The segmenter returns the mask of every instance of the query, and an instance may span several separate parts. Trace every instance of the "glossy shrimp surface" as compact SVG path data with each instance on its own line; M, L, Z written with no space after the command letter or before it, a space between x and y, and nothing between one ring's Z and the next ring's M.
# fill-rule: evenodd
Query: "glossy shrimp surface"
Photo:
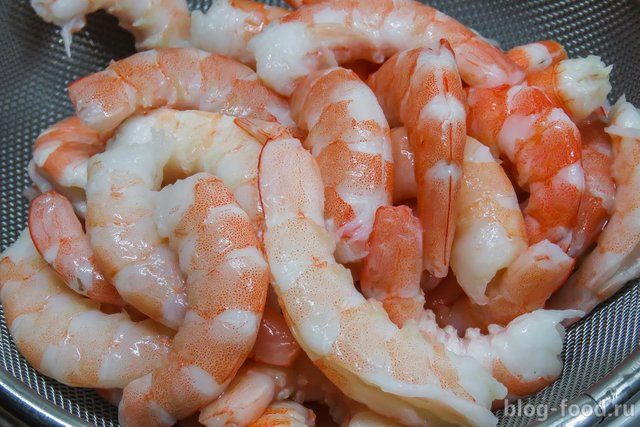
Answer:
M521 68L528 75L546 69L567 58L567 54L563 46L557 42L552 40L544 40L514 47L506 52L507 56Z
M402 123L407 129L410 143L415 159L415 174L418 190L418 212L423 228L423 252L424 268L435 277L441 278L447 275L458 210L457 202L462 176L461 166L466 138L464 95L452 51L444 45L435 50L417 49L401 52L390 59L375 73L370 77L369 82L389 119L392 126Z
M378 207L390 204L393 178L393 162L387 121L371 90L351 71L341 68L335 68L310 74L300 84L292 95L291 104L292 116L308 133L304 143L317 160L324 181L325 213L327 228L339 238L336 255L340 262L359 262L366 254L365 245L372 228L375 212Z
M127 385L119 408L120 422L124 425L172 425L176 420L184 418L222 393L248 355L256 338L267 291L267 265L258 246L258 240L247 215L236 203L232 194L219 179L207 174L197 174L164 188L159 195L155 213L160 232L178 252L182 269L186 275L186 289L188 308L184 321L173 340L172 348L162 365L148 375L139 378Z

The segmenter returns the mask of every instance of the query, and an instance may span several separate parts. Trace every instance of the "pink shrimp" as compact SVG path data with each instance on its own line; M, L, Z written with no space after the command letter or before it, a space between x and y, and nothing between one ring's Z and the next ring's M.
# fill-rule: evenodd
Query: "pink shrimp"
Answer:
M293 401L282 401L270 404L265 410L263 414L255 421L248 426L251 427L274 427L278 426L289 427L315 427L315 415L313 411L304 407L300 404Z
M248 67L226 57L211 54L195 49L178 48L153 50L136 54L111 64L106 70L92 74L69 85L69 95L80 118L91 127L102 133L112 131L129 116L164 106L182 109L194 109L219 112L237 116L249 116L266 120L277 120L285 126L294 126L286 100L267 89L257 78L255 72Z
M505 53L507 56L522 69L524 70L527 75L540 71L554 65L559 62L567 58L567 54L562 45L555 41L551 40L545 40L514 47Z
M387 121L372 92L353 72L342 68L334 68L310 74L304 79L293 93L291 99L292 116L301 127L309 132L305 140L305 146L309 148L318 162L325 186L325 216L328 229L340 238L335 256L339 262L359 262L366 254L365 245L371 231L376 208L390 204L393 185L393 162Z
M391 130L390 137L391 141L394 165L394 185L393 198L394 203L399 203L416 198L418 192L414 169L415 157L410 145L407 131L405 127L396 127Z
M312 71L362 59L378 63L400 51L417 47L434 47L443 39L448 40L453 48L461 75L465 82L473 86L494 86L519 83L524 77L523 71L502 52L470 29L435 9L413 0L378 0L374 2L365 2L354 0L327 0L302 7L283 17L280 22L267 28L251 40L249 47L256 56L257 73L267 84L281 94L289 95L293 91L298 80Z
M159 192L155 216L161 233L180 254L180 264L187 277L188 312L173 341L172 349L159 368L127 385L119 408L120 422L124 425L172 425L175 421L186 417L221 394L249 354L256 338L268 288L267 265L260 251L258 240L247 215L236 203L233 196L220 180L208 174L197 174L164 188Z
M494 155L499 152L502 158L516 166L518 184L530 193L524 212L528 239L531 244L547 239L565 249L570 245L573 231L577 224L578 211L584 187L584 175L581 163L581 143L578 129L564 112L553 104L539 88L521 85L512 87L484 88L470 88L468 95L469 112L468 119L468 129L470 134L491 148Z
M579 257L590 247L604 227L610 216L613 208L615 192L615 186L612 175L612 165L611 138L605 131L606 124L605 119L600 113L595 113L579 126L582 142L582 163L585 175L585 190L582 197L578 214L578 222L568 254L574 257Z
M606 130L611 137L613 152L612 174L616 185L615 198L612 215L607 225L597 239L597 245L583 261L578 269L569 280L549 302L548 306L555 308L578 308L588 313L599 303L611 296L627 283L640 275L640 264L638 256L640 237L640 222L638 216L640 205L640 123L640 112L622 97L610 111L610 125Z
M295 340L285 322L283 315L273 308L266 306L263 315L255 344L252 351L251 356L257 362L270 364L276 366L291 366L300 353L300 347Z
M98 303L80 296L65 286L38 253L31 240L28 231L24 230L16 241L0 257L0 295L8 328L20 352L32 366L40 372L70 386L98 388L120 388L157 367L168 352L170 343L170 333L152 321L132 322L125 313L106 314L101 311Z
M136 40L136 48L141 49L148 49L156 47L179 47L188 45L189 35L190 13L185 0L151 0L141 3L137 0L87 0L83 1L65 0L31 0L31 5L39 16L47 22L51 22L61 27L61 31L67 53L70 57L70 50L72 34L82 29L86 22L85 16L98 10L104 10L118 18L120 25L133 34Z
M29 213L29 231L34 244L38 251L42 256L61 277L68 286L76 292L99 302L122 306L123 302L115 288L104 276L97 265L89 241L82 228L82 224L75 215L71 203L63 196L55 192L48 192L40 195L31 202Z
M415 158L415 175L418 187L418 211L423 230L423 264L425 269L434 276L439 278L447 275L457 215L457 201L462 175L461 166L466 138L464 94L452 53L444 43L438 50L416 49L402 52L389 59L379 70L370 77L369 82L380 102L392 126L402 123L406 126Z

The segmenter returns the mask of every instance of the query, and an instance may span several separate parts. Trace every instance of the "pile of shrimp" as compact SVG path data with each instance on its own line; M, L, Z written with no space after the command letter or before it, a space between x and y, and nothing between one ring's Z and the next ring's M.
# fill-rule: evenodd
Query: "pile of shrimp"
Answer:
M83 27L86 14L103 8L134 34L139 52L72 83L67 90L76 114L49 127L36 139L29 171L33 184L27 228L0 257L0 294L8 327L21 354L41 373L70 386L93 388L118 407L121 426L171 426L186 419L209 426L313 426L316 418L307 401L327 406L334 422L347 426L496 425L495 409L508 400L536 393L560 376L564 329L640 275L640 112L623 97L612 106L607 101L611 68L595 56L570 59L557 41L538 41L506 51L441 12L413 0L295 0L289 10L244 0L216 0L208 11L190 13L184 0L31 0L40 17L61 27L68 54L73 33Z

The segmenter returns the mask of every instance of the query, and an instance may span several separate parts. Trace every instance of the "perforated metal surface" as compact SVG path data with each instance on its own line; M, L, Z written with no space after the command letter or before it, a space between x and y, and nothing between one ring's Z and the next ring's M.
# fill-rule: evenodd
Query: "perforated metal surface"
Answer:
M26 169L33 141L45 127L73 113L65 89L68 84L81 76L105 67L110 60L124 57L134 52L132 36L117 27L115 19L101 13L90 18L87 28L74 37L72 58L67 58L57 29L40 21L29 6L27 0L3 0L0 4L0 68L2 75L0 82L0 242L2 250L12 243L26 223L27 205L22 193L29 183ZM438 0L430 3L507 47L539 39L552 38L562 43L573 57L593 53L602 56L605 62L614 64L612 100L623 93L637 105L640 101L640 3L632 1L600 0L574 1L570 0L552 1L536 0L519 2L507 0ZM565 369L562 378L526 402L552 406L576 396L619 364L639 344L640 311L640 286L636 283L568 332L564 351ZM0 366L45 398L88 422L101 426L117 425L117 412L92 391L66 387L36 373L19 355L11 340L0 307ZM528 423L529 418L502 417L500 423L504 426L520 426ZM210 1L192 1L192 7L206 9Z

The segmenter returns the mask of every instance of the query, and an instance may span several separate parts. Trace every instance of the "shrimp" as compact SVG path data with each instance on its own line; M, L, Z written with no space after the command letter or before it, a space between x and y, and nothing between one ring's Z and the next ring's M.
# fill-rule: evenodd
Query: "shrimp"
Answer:
M566 114L554 105L540 89L523 85L513 87L483 88L470 88L468 94L468 133L489 147L494 155L500 153L501 157L515 166L518 184L530 193L524 212L529 245L546 239L566 250L571 242L573 231L577 224L578 211L584 187L584 175L581 163L581 144L579 130Z
M39 135L34 144L33 157L29 165L29 170L32 180L42 192L54 189L67 197L72 201L74 208L79 215L84 216L86 209L84 190L87 179L87 162L90 157L104 150L106 135L102 136L97 132L85 124L75 115L54 124Z
M278 137L267 142L262 152L259 167L259 186L267 227L263 238L275 290L283 307L285 318L298 342L317 367L349 397L361 402L373 410L400 422L415 425L424 425L429 422L481 425L496 424L495 416L487 409L493 400L504 397L505 389L473 359L454 355L439 342L426 339L410 324L399 330L389 319L379 303L367 300L356 290L349 270L336 262L333 256L335 241L324 227L323 185L318 167L313 158L299 143L282 132Z
M361 59L380 64L387 58L400 51L418 47L433 47L438 45L441 39L447 39L454 50L459 70L464 81L470 85L490 87L521 82L524 77L522 70L497 48L468 28L437 10L413 0L380 0L373 2L363 2L355 0L327 0L302 7L286 15L276 24L268 27L249 42L249 48L255 55L257 73L265 83L281 94L291 95L298 80L315 70L332 67Z
M251 358L258 362L270 364L277 366L291 366L300 353L300 348L286 325L284 318L281 313L270 307L266 306L264 311L256 341L251 354Z
M70 49L73 33L82 29L86 22L85 16L98 10L104 10L118 19L121 26L128 31L132 32L136 40L136 46L138 50L160 47L178 47L187 46L189 42L190 13L185 0L151 0L141 3L137 0L86 0L82 1L66 0L31 0L31 5L35 11L44 21L53 23L61 28L61 32L67 54L71 56Z
M436 50L424 49L415 49L402 52L394 56L369 78L369 82L392 126L402 123L406 126L415 158L415 173L418 189L418 211L423 230L423 265L428 272L437 278L446 277L448 270L451 250L456 224L458 194L462 177L461 166L466 138L464 95L460 78L457 72L453 54L445 43Z
M612 88L608 78L613 66L606 66L598 56L591 55L585 58L565 59L546 68L527 75L527 84L538 87L558 106L564 109L567 114L576 122L581 122L596 110L607 103L607 96Z
M175 329L181 324L186 308L183 277L175 254L160 236L153 215L156 197L162 181L171 182L199 171L205 171L217 175L231 188L240 205L249 215L256 229L260 229L263 223L257 184L257 165L261 144L234 124L232 117L195 111L155 110L142 117L134 117L121 126L105 152L93 157L89 163L89 177L87 187L87 231L97 260L108 280L114 284L125 301L153 319Z
M120 388L158 366L169 350L170 334L151 320L133 323L124 313L106 315L101 312L98 303L82 297L69 289L49 267L38 253L31 240L28 231L24 230L16 241L0 257L0 296L9 330L20 352L32 366L45 375L70 386L100 388Z
M315 415L313 411L294 401L281 401L270 404L258 420L250 424L250 427L267 427L280 426L303 427L307 426L311 427L315 427Z
M174 108L221 112L231 115L278 121L286 126L295 126L290 117L287 101L266 88L258 79L255 72L248 67L228 58L189 48L167 48L138 53L110 64L106 70L89 75L71 84L68 89L70 98L79 117L88 125L102 133L111 131L132 115L165 106Z
M293 93L290 101L292 116L301 127L309 132L305 140L305 147L310 149L320 168L325 186L325 215L327 228L339 238L335 257L342 263L359 262L366 254L365 246L373 224L376 208L391 204L393 184L393 161L387 121L371 90L351 71L341 68L334 68L310 74L304 79Z
M171 425L178 420L186 417L221 394L249 354L256 338L268 287L268 267L259 248L258 239L246 213L237 205L232 194L219 179L202 172L165 187L159 192L155 214L159 231L180 254L180 263L187 276L186 287L189 307L184 321L174 338L172 347L163 364L152 372L133 381L125 387L119 409L119 417L122 425Z
M485 293L488 284L500 270L508 267L528 246L524 221L513 186L498 162L493 157L488 148L469 136L466 143L463 166L463 178L458 200L458 210L460 214L457 220L456 231L452 246L451 259L451 268L461 286L470 300L477 304L485 304L489 301Z
M393 204L416 198L418 192L414 169L415 157L410 146L407 130L404 126L391 129L390 136L394 166L394 175L393 180L394 184L393 197Z
M640 194L638 190L640 183L640 112L622 96L610 111L610 124L605 131L611 136L613 152L613 161L612 174L616 185L615 200L611 217L607 225L597 239L597 245L563 287L549 301L548 306L554 308L577 308L588 313L598 304L614 294L627 283L640 275L640 260L638 256L640 237L640 223L637 218L640 207Z
M552 40L545 40L514 47L505 53L507 56L522 69L524 70L527 75L543 70L554 65L568 57L564 47L557 42Z
M613 208L615 191L615 186L612 175L612 162L611 139L605 131L606 123L601 114L594 114L588 119L578 126L582 141L582 163L585 175L585 190L582 197L578 214L578 221L568 253L571 257L579 257L589 248L603 228L610 216Z
M255 57L248 48L248 43L253 36L259 33L271 22L279 19L290 11L283 8L272 6L250 0L215 0L206 13L197 10L192 13L191 30L191 42L193 46L206 51L227 56L250 66L255 65Z
M40 195L31 202L29 213L29 229L32 240L39 253L61 277L67 285L77 293L88 297L98 302L121 306L123 302L113 285L107 281L97 265L89 241L82 228L81 224L75 215L71 203L63 196L55 192L48 192Z

